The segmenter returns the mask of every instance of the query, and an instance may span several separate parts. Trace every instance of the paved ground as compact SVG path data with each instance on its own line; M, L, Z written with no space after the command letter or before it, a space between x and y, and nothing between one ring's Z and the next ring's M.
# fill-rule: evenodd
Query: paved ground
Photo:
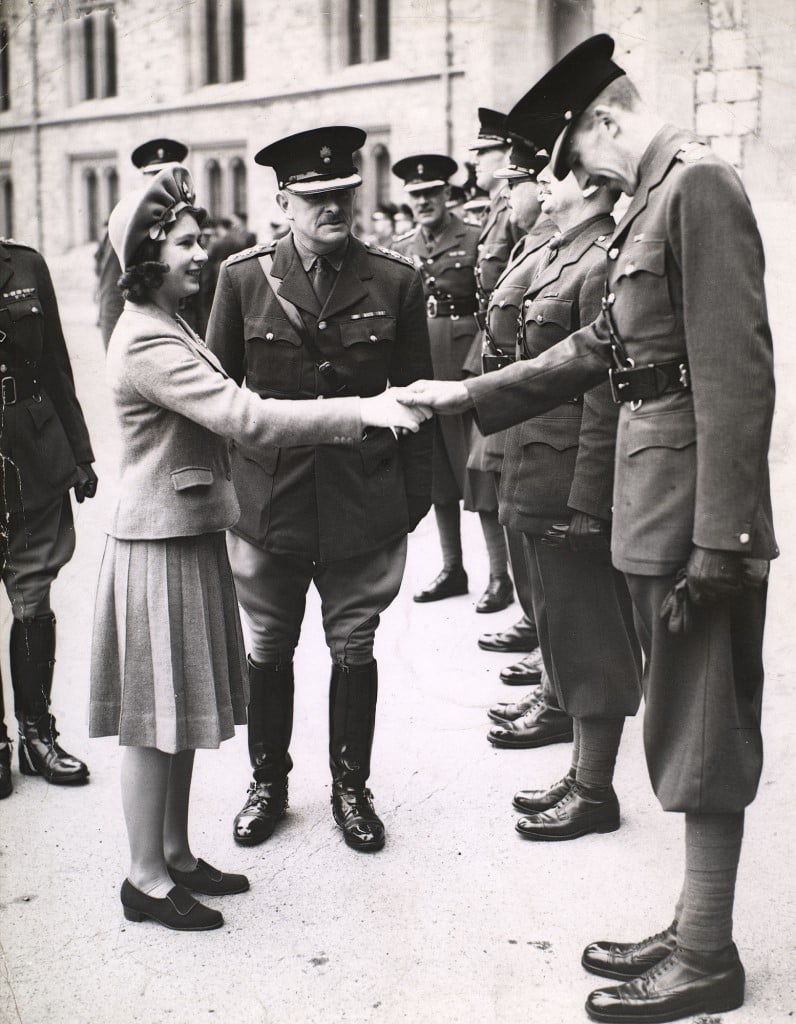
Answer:
M485 704L516 692L500 685L497 670L508 660L476 649L478 630L508 625L518 614L516 606L497 616L476 616L473 603L487 570L474 516L465 528L473 595L430 606L413 605L410 594L439 568L434 523L428 519L412 538L405 586L380 628L381 697L372 783L390 835L384 852L370 858L347 850L331 820L326 759L327 658L320 636L318 602L310 603L297 664L298 689L290 817L270 843L250 851L233 846L229 830L248 781L245 735L198 757L192 816L195 852L229 870L245 871L253 882L250 893L220 901L228 923L221 932L182 935L123 920L117 894L126 870L126 847L118 793L118 748L113 740L87 741L87 668L94 583L103 540L100 526L112 492L113 440L104 389L101 347L86 290L90 253L81 250L55 267L81 397L96 444L102 497L77 509L78 551L53 590L60 628L55 707L67 747L90 761L91 785L66 791L15 774L15 793L0 805L0 1024L192 1024L196 1022L267 1024L526 1024L572 1024L586 1019L581 1005L596 982L578 967L582 945L596 938L637 939L669 923L682 872L681 819L661 813L645 778L638 718L627 726L616 783L624 814L620 832L553 846L524 842L514 834L510 797L516 788L557 780L568 765L568 745L533 751L496 751L485 742ZM774 573L767 647L768 680L765 707L767 759L760 795L748 814L735 929L748 975L748 1002L726 1024L779 1024L796 1016L794 892L792 882L794 745L793 740L795 565L788 545L796 506L795 470L786 457L794 402L787 392L796 372L786 346L780 361L780 408L773 462L779 530L786 550ZM782 320L792 299L786 292L773 312Z

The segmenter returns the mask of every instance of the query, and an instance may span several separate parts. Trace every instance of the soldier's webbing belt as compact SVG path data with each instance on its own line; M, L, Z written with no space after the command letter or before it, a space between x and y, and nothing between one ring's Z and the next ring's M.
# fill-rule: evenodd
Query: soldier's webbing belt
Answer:
M475 313L478 308L476 297L456 298L434 294L429 294L426 300L426 310L428 318L447 317L453 318Z
M637 366L628 353L616 327L612 312L613 296L609 294L607 281L601 304L608 329L615 366L609 370L609 379L614 402L618 404L629 403L636 409L646 400L658 398L668 392L692 389L687 359Z
M0 375L0 403L3 407L13 405L20 401L30 398L40 401L41 397L40 391L41 387L37 377L37 368L22 366Z
M304 322L298 309L294 304L280 295L278 291L279 283L271 273L272 258L270 253L266 253L258 258L261 269L272 292L292 326L301 339L314 362L319 374L335 394L341 394L348 386L340 381L337 371L328 359L321 353Z

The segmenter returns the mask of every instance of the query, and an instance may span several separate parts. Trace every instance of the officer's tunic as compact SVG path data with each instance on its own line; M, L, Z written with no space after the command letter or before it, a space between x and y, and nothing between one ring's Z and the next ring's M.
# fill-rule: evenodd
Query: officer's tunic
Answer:
M637 712L640 699L640 654L633 624L631 603L624 577L600 556L544 545L540 536L555 523L568 522L575 510L611 523L617 409L607 383L508 430L500 493L500 521L510 529L523 533L542 653L560 707L574 717L620 717ZM590 218L524 260L536 271L520 301L522 330L519 359L532 359L599 314L605 279L605 250L615 225L608 213Z
M612 553L615 566L626 573L648 662L645 677L645 743L652 784L665 809L703 813L739 811L754 798L762 764L760 714L763 680L761 653L766 589L746 589L735 599L696 609L690 633L672 636L658 617L660 605L694 544L763 559L776 557L767 462L774 399L773 354L764 293L762 244L750 205L736 172L688 133L666 125L655 136L640 161L638 189L607 247L607 301L627 353L637 366L681 360L692 388L672 390L637 407L621 406L617 436ZM537 358L468 384L482 430L494 431L555 406L565 398L603 382L612 360L608 318L604 315Z
M290 448L263 445L252 451L236 446L232 453L232 473L242 512L233 532L244 544L231 543L231 557L244 610L272 635L274 646L266 660L292 655L303 615L304 593L312 577L321 589L327 635L340 625L335 611L356 605L356 622L367 624L371 641L378 613L391 602L400 584L407 533L429 507L431 464L431 423L414 433L396 437L391 430L373 429L352 449L321 445ZM376 396L389 384L400 386L432 374L422 284L410 261L390 251L368 247L351 236L331 293L321 308L290 234L277 242L231 256L221 268L208 330L208 344L230 375L264 397L307 401L334 393L304 340L310 334L319 355L332 364L346 395ZM278 298L292 304L303 322L301 334L292 324ZM266 280L260 260L266 258L279 298ZM338 635L335 655L341 657L346 638ZM380 553L389 553L389 565L379 565ZM376 571L387 584L371 578Z
M429 313L428 326L434 375L436 379L462 379L477 327L474 315L477 305L474 271L480 230L478 226L466 223L449 213L441 231L430 241L420 226L395 241L395 249L413 260L421 273ZM432 500L434 504L451 504L464 498L465 509L482 511L494 510L498 506L491 483L480 474L467 474L467 464L472 426L472 416L451 416L435 419ZM457 312L449 316L452 302Z
M74 381L50 275L42 256L32 248L7 240L0 240L0 378L2 382L2 422L0 432L2 514L8 517L8 538L3 551L4 579L16 618L35 616L41 607L48 607L50 583L74 552L74 529L68 490L79 480L78 463L92 463L94 458L83 414L75 392Z

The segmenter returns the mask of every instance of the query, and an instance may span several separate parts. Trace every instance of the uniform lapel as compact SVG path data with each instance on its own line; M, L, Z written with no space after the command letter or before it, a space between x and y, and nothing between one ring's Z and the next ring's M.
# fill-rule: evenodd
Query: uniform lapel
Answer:
M330 317L367 297L369 292L362 279L372 277L372 273L367 256L367 251L360 241L352 236L349 240L347 250L333 287L321 312L322 317Z
M622 219L616 228L611 239L612 244L619 240L627 231L632 223L645 208L651 191L660 184L670 168L676 154L683 145L695 137L671 125L667 125L653 138L647 151L642 158L639 185Z
M10 254L7 248L0 241L0 288L4 287L7 282L13 275L13 267Z
M466 238L466 230L463 224L454 214L450 214L448 221L440 235L435 238L433 249L434 256L438 255L447 250L453 248L458 244L463 244L462 240Z
M292 235L290 233L278 241L275 251L271 271L273 277L281 279L281 284L278 289L278 294L301 309L314 315L320 313L320 307L311 283L306 273L293 243Z

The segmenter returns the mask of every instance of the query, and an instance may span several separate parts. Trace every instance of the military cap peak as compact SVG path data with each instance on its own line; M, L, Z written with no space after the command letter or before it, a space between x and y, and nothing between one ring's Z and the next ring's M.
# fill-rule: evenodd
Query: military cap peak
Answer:
M350 126L333 125L303 131L280 139L261 149L255 156L255 163L274 168L280 189L302 195L357 187L363 182L353 162L353 154L362 147L368 135L361 129Z
M182 163L188 153L188 147L177 140L166 138L156 138L143 143L132 151L131 160L134 166L140 169L157 166L167 163Z
M406 191L411 192L446 185L449 179L458 169L458 163L450 157L442 154L433 154L425 153L406 157L395 163L392 168L393 174L404 181Z

